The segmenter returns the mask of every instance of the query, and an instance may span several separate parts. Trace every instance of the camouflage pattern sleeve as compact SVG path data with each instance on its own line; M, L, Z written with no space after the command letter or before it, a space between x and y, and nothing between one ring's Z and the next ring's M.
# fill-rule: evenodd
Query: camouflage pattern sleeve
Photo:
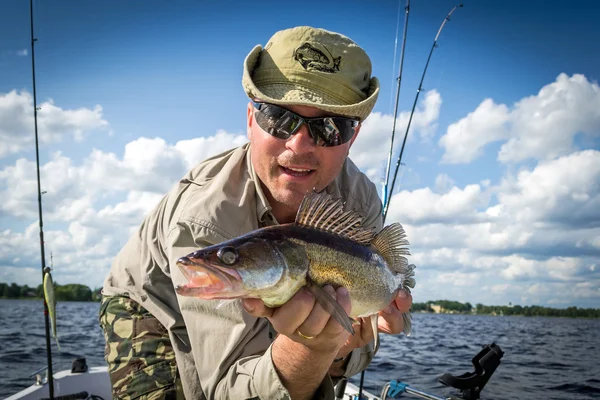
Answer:
M184 399L175 359L175 355L169 337L168 332L160 322L139 304L125 296L103 296L99 313L99 320L106 340L105 357L109 370L114 399L150 399L154 400L165 399Z

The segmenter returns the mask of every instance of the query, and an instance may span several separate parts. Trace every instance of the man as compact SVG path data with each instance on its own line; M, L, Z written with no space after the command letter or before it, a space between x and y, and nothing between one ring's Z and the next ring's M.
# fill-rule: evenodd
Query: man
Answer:
M379 91L378 79L371 77L371 62L366 53L348 38L339 34L309 27L299 27L275 33L264 49L257 45L245 59L242 84L251 101L247 108L248 144L206 160L188 173L146 218L138 231L119 253L104 284L100 318L107 342L106 353L115 398L176 398L241 399L245 398L286 399L333 398L333 384L342 377L357 374L368 366L375 352L372 330L367 320L355 325L355 335L351 336L319 305L308 291L301 290L280 308L270 309L257 299L221 303L176 295L174 287L187 282L175 263L178 258L205 246L215 244L265 226L293 221L303 196L314 188L344 199L348 208L354 208L364 216L366 226L382 229L381 204L374 186L347 157L362 122L371 112ZM381 332L400 333L403 327L401 313L409 310L411 296L401 291L395 301L380 314L379 327ZM350 302L346 288L326 289L349 314Z

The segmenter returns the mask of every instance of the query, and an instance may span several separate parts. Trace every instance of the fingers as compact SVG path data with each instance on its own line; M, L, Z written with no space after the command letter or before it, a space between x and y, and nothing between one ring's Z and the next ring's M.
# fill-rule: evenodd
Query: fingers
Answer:
M295 341L300 342L310 347L325 347L329 349L341 347L349 335L334 317L333 317L318 303L313 295L309 290L301 289L289 300L281 306L276 308L270 308L265 306L262 301L255 299L244 299L242 303L247 312L256 317L264 317L268 318L276 331L290 338ZM344 288L333 289L330 285L326 285L323 289L332 296L349 315L352 307L348 291Z
M326 312L318 302L315 302L314 306L306 318L301 323L296 329L306 336L316 336L322 332L330 319L330 315ZM330 295L335 299L337 298L335 289L328 285L323 288Z
M412 295L406 291L404 290L399 290L397 295L395 299L394 298L395 307L402 313L410 312L409 311L412 305Z
M360 340L355 347L363 347L374 339L374 333L371 324L370 318L360 318Z
M313 309L317 306L316 301L311 293L304 289L301 289L287 302L275 310L271 318L269 318L274 328L279 332L288 336L292 336L296 334L296 331L310 315ZM314 336L315 332L312 329L303 334L307 336Z
M246 312L251 315L255 317L264 317L268 318L272 316L274 309L269 307L265 306L262 300L253 298L246 298L242 300L242 305Z
M346 356L355 349L363 347L373 341L374 337L374 333L371 324L370 318L368 317L366 318L359 318L358 323L353 324L353 328L355 329L355 335L348 335L348 338L343 347L341 348L335 358L345 357Z
M404 313L408 313L412 304L412 296L407 292L403 290L400 290L395 298L390 305L379 313L380 317L381 317L378 324L379 331L384 333L395 334L402 332L404 328L404 320L402 316Z

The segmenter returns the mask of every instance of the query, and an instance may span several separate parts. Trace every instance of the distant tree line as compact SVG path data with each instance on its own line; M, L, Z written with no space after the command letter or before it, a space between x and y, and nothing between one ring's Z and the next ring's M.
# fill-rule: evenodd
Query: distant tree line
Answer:
M413 303L411 308L412 312L435 312L434 307L441 307L440 311L444 313L478 314L516 316L542 316L582 318L600 318L600 309L570 307L563 309L550 308L536 305L530 306L511 305L507 306L488 306L478 303L474 308L469 302L465 303L447 300L439 300L422 303ZM101 301L101 287L91 290L88 286L80 284L72 284L60 285L54 282L56 301ZM35 298L43 299L43 285L41 284L34 288L26 285L21 286L14 283L8 284L0 281L0 298L18 299Z
M57 301L100 301L100 290L99 288L92 291L88 286L80 284L72 284L60 285L55 282L54 284L55 290L55 296ZM42 299L44 295L43 290L43 286L41 283L36 287L30 287L27 285L20 286L15 283L7 284L9 283L0 282L0 298L19 299L33 299L37 298Z
M454 301L444 300L438 300L436 301L430 301L423 303L413 303L411 310L414 312L435 312L433 307L437 306L441 306L441 312L448 313L469 313L478 314L516 316L536 316L586 318L600 318L600 309L571 307L562 309L552 308L534 305L530 306L511 305L507 306L487 306L479 303L473 308L470 303L462 303Z

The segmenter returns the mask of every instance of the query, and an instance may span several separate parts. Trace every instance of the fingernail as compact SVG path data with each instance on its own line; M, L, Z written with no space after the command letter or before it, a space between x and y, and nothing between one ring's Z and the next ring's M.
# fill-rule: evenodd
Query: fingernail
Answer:
M342 287L341 286L338 290L340 295L347 296L349 293L347 289L348 288Z
M402 290L400 290L398 294L398 297L402 299L407 299L408 297L408 293L406 291Z
M388 306L382 310L385 314L391 314L392 312L392 307L390 306Z

